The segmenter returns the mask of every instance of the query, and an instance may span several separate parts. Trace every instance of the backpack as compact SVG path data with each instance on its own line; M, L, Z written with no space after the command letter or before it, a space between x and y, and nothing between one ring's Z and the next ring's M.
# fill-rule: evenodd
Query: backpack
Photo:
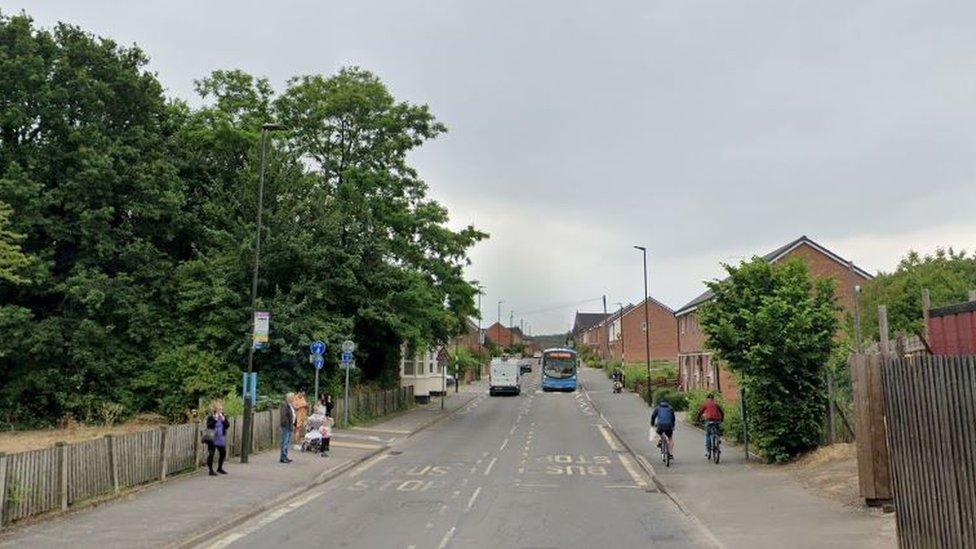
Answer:
M674 410L669 406L658 406L656 410L657 415L656 418L656 424L659 426L674 426L676 418Z

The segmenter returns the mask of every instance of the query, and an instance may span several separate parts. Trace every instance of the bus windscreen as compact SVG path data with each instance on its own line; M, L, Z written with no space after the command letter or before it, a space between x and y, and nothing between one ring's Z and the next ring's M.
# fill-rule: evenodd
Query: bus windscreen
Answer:
M576 361L572 354L568 353L554 353L546 356L544 362L544 371L545 375L551 378L561 379L573 377L576 371Z

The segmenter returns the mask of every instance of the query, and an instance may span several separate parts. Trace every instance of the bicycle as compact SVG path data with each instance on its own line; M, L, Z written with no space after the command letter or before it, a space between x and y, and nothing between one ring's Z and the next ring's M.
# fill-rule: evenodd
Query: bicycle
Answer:
M706 446L707 450L706 459L713 462L719 465L721 452L721 437L720 422L714 421L708 421L706 424Z
M660 435L660 441L659 446L661 450L661 455L662 461L666 467L670 467L671 462L673 458L671 452L670 453L671 443L670 438L667 434L662 432Z

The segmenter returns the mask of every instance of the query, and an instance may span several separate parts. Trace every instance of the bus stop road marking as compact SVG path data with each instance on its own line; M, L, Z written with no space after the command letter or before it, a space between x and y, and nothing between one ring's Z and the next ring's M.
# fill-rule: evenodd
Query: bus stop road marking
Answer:
M608 427L604 425L598 425L597 427L603 437L612 451L617 452L623 451L623 448L615 438Z
M638 471L636 463L633 460L628 454L618 453L618 458L633 480L637 487L645 489L649 486L647 483Z
M378 449L383 447L383 445L368 444L362 443L339 441L331 441L330 446L335 447L353 448L362 449L369 449L373 450Z

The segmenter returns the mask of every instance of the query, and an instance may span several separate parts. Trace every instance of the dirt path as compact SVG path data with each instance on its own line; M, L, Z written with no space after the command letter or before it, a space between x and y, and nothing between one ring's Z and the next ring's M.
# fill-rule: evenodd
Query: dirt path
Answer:
M14 453L49 447L60 441L71 443L93 439L109 434L119 435L152 429L167 424L155 415L136 418L125 423L111 426L94 426L77 424L61 429L49 429L18 431L6 431L0 432L0 452L9 453Z

